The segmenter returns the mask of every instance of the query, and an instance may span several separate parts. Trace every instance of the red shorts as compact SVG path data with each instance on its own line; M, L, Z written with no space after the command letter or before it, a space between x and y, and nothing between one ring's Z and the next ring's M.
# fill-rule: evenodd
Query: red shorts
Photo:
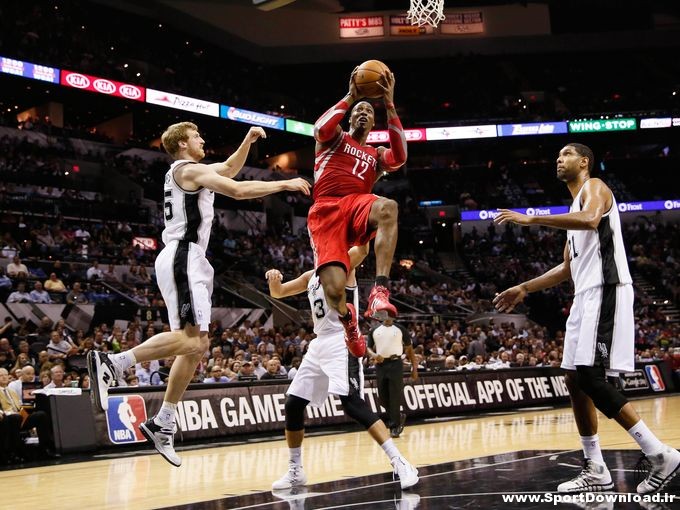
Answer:
M315 268L334 262L341 263L349 273L350 262L348 251L352 246L359 246L365 244L376 236L376 231L371 229L368 222L372 205L379 197L372 194L354 194L343 197L326 197L317 199L309 210L308 219L308 228L315 257Z

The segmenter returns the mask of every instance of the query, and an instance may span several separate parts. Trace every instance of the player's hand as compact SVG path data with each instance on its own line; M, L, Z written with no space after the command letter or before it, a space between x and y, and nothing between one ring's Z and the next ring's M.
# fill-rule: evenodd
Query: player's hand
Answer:
M285 181L285 189L289 191L299 191L306 195L310 195L311 190L311 186L308 181L302 178L296 178Z
M265 278L268 282L277 281L281 282L283 278L282 274L279 270L275 269L270 269L272 270L268 270L265 274Z
M378 84L383 91L383 99L385 104L394 104L394 96L395 80L394 73L388 71L381 80Z
M494 219L494 223L501 225L508 222L515 223L521 225L527 225L531 223L531 217L524 214L513 211L506 209L498 209L499 213Z
M358 71L358 66L354 68L351 74L349 82L349 91L348 93L353 101L357 101L361 96L359 92L355 81L355 77Z
M501 312L511 312L518 303L522 302L528 293L522 285L518 285L510 288L500 293L494 298L493 303L496 309Z
M266 139L267 137L266 133L262 127L251 127L248 132L245 138L245 141L251 144L258 140L260 138Z

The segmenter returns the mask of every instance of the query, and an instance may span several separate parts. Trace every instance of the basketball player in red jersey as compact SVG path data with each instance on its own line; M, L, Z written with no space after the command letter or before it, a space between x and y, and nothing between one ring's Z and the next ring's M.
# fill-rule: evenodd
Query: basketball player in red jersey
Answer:
M375 237L376 279L369 298L366 316L381 319L397 316L397 310L389 301L389 273L396 246L398 230L397 221L398 207L395 201L371 194L373 186L382 171L395 171L406 162L407 148L404 133L393 102L395 83L394 74L388 71L381 82L389 129L390 148L380 147L376 148L366 145L368 134L374 126L374 108L369 102L360 101L351 109L349 133L342 130L340 123L349 108L361 97L354 80L357 70L351 74L348 94L319 118L314 127L316 154L314 173L315 182L313 192L314 203L308 213L308 227L315 256L315 264L328 304L338 312L345 329L345 340L351 353L361 358L366 350L365 338L358 332L356 311L352 304L346 303L345 287L349 268L348 250L352 246L363 245Z

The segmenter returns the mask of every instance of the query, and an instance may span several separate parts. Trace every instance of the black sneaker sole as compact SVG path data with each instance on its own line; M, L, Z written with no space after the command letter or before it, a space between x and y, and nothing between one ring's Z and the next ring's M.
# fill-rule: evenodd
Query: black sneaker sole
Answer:
M180 467L181 464L176 464L169 459L164 453L164 452L157 448L155 439L153 433L146 427L146 423L141 423L139 427L140 431L149 442L153 445L155 450L170 464L175 467Z
M99 391L99 386L96 365L97 364L94 351L90 351L86 357L88 374L91 382L90 385L90 397L95 408L101 412L106 412L106 411L101 404L101 395Z

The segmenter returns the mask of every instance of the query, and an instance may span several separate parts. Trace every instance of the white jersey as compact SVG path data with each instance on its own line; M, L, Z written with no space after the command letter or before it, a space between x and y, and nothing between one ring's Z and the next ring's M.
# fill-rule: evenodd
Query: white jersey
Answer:
M175 172L180 166L195 162L188 160L178 160L173 162L165 176L164 189L164 210L165 228L162 234L163 243L167 246L171 241L180 240L187 241L197 244L205 252L208 245L214 213L214 192L205 188L194 191L183 190L177 183L174 176Z
M575 295L592 288L605 285L632 284L632 280L629 270L622 235L621 223L617 203L612 193L612 206L602 217L596 230L567 230L571 274L575 288ZM582 211L581 198L583 186L575 198L570 208L570 212Z
M328 305L320 279L315 271L308 283L308 295L314 326L314 333L319 337L333 335L340 333L344 333L344 327L341 322L338 313ZM351 293L351 301L354 305L356 310L359 311L359 299L357 287L346 287L348 294Z

